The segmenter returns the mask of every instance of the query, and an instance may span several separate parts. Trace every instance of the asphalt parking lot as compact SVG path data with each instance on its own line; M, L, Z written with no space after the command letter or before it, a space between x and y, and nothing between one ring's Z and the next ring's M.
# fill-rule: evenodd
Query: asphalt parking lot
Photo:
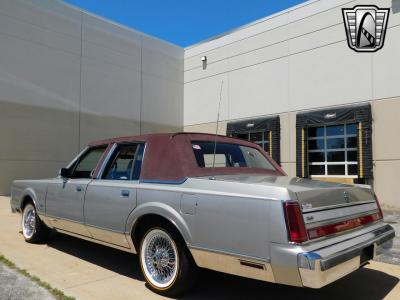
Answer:
M26 277L20 274L16 271L11 269L4 265L5 264L0 263L0 299L5 300L18 300L22 299L37 300L53 300L54 298L48 291L41 287L36 284Z
M31 274L61 290L67 295L82 299L166 299L151 292L147 289L140 273L136 256L106 247L63 235L55 235L48 244L34 245L25 243L19 231L20 215L10 213L8 198L0 197L0 253ZM400 266L378 262L373 263L336 282L320 290L313 290L266 283L204 270L195 289L179 299L319 299L400 299Z

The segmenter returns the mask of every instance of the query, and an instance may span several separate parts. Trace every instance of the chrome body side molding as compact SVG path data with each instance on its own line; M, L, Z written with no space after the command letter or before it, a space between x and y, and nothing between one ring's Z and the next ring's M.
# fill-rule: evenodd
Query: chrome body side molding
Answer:
M271 266L269 262L261 259L237 255L228 253L218 252L207 249L198 248L189 246L189 248L196 263L200 267L239 276L273 283L275 281Z

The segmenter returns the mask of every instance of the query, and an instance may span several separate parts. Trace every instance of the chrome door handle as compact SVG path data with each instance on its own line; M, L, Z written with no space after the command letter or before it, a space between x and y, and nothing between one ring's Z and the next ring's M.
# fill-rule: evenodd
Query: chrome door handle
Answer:
M130 193L129 190L122 190L121 193L121 197L129 197Z
M77 186L76 188L76 192L80 192L84 189L80 186Z

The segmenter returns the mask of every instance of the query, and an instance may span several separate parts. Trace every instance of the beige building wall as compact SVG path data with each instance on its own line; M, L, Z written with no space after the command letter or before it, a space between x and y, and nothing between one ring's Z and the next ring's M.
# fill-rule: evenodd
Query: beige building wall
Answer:
M398 191L400 180L400 139L398 138L400 131L400 98L394 98L381 100L377 100L372 103L373 125L373 145L374 167L374 188L379 198L383 201L386 206L400 208L400 199Z
M398 78L400 45L400 16L399 1L385 0L372 0L367 3L382 7L391 7L385 45L383 49L375 53L356 53L348 48L343 22L341 8L347 8L366 3L358 0L350 3L345 0L313 0L257 21L217 37L185 49L184 78L184 122L185 130L214 132L220 85L223 80L223 94L220 117L223 123L250 118L274 116L279 114L281 125L281 163L288 175L296 176L296 113L354 104L371 103L373 118L373 145L374 179L371 183L382 203L387 206L400 207L400 201L397 197L396 186L398 181L400 149L395 133L399 132L400 100L400 87ZM207 64L203 64L200 59L207 56Z
M56 175L59 168L66 165L88 141L103 138L152 132L183 130L183 49L179 47L113 23L54 0L1 0L0 6L0 195L9 193L10 182L15 179L51 177Z

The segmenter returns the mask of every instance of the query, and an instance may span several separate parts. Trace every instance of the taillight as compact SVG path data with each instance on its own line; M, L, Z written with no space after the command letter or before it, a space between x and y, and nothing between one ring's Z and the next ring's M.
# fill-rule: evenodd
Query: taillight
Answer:
M304 222L300 207L298 202L294 202L288 201L283 204L284 208L286 224L288 232L289 241L296 243L301 243L307 241L308 239L307 233Z
M337 233L351 229L370 223L375 222L381 219L380 213L376 213L364 216L336 223L322 226L314 228L308 230L308 235L310 239L314 239L333 234Z

